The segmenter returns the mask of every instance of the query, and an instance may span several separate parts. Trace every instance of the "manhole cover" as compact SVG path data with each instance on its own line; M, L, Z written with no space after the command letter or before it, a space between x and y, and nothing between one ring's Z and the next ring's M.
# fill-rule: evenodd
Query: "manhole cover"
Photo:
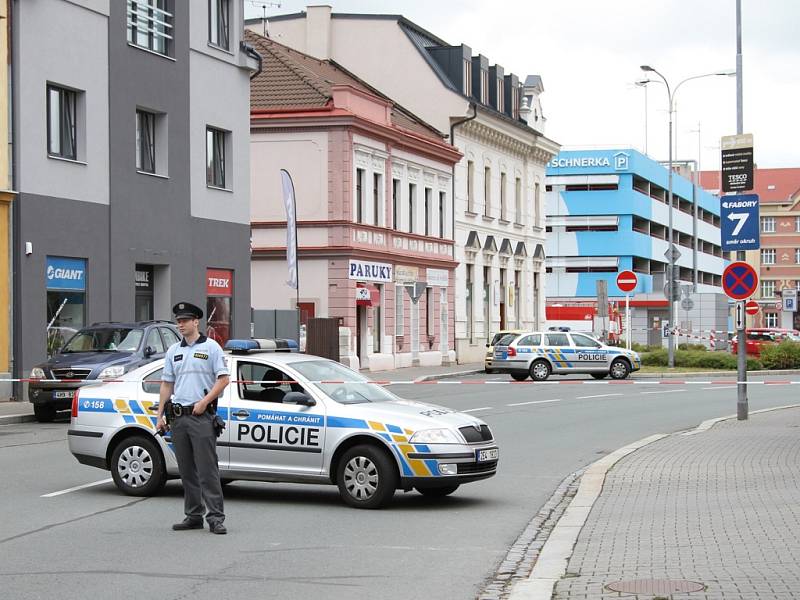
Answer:
M644 579L646 580L623 581L614 582L606 585L606 589L617 592L635 594L668 595L676 593L685 593L696 592L704 590L705 586L701 583L685 580L653 579Z

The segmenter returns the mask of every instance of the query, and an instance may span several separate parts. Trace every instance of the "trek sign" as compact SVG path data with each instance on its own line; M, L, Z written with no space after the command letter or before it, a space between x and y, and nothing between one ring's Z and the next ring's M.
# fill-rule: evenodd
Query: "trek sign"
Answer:
M734 251L752 250L760 248L759 225L759 196L754 194L721 196L721 245L723 251Z

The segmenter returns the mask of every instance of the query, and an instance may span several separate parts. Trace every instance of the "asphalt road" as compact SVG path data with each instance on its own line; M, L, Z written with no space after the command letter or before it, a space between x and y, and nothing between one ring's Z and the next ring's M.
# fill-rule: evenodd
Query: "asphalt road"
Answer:
M500 472L495 478L463 486L451 498L430 500L414 493L397 492L392 506L379 512L345 508L334 487L235 482L226 489L227 536L212 536L207 531L171 532L170 524L183 518L180 482L170 482L162 496L143 500L121 495L110 482L64 491L105 480L110 474L78 464L66 449L66 422L45 425L33 423L0 426L0 468L4 478L0 507L4 517L0 526L0 589L3 597L18 599L153 598L331 598L474 599L522 530L565 476L623 445L649 435L690 428L704 419L736 413L736 390L732 386L701 384L641 385L604 385L586 379L582 385L465 385L449 384L392 386L397 394L471 412L489 423L501 448ZM797 402L798 385L753 385L749 392L751 410Z

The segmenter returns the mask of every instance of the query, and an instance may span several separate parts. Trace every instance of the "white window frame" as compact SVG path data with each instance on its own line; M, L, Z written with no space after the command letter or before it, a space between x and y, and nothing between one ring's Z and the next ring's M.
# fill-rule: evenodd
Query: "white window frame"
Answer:
M796 264L800 264L800 248L795 248L795 262Z
M522 202L522 181L520 177L515 177L515 215L514 222L519 225L523 225Z
M49 83L46 87L47 125L47 151L49 156L71 160L78 160L78 92L67 88Z
M467 163L467 212L475 213L475 200L474 177L475 165L474 161L468 160Z
M508 220L507 192L506 188L507 182L507 175L505 171L501 171L500 176L500 220Z
M366 170L357 166L355 173L354 200L355 198L355 221L360 224L363 224L366 217L366 202L365 198L366 194L365 186L366 182Z
M128 43L137 47L166 56L170 56L172 50L173 14L166 10L168 0L127 0L127 35Z
M796 216L798 217L795 217L795 232L800 232L800 216Z
M395 284L395 337L402 337L404 334L404 304L405 284L399 284Z
M491 167L485 164L484 169L484 217L491 217Z
M764 314L765 327L770 328L778 328L778 314L773 312L769 312Z
M762 264L767 265L774 265L776 258L776 251L773 247L768 249L761 249L761 260Z
M761 285L761 298L775 298L775 280L762 280Z
M761 231L764 233L775 233L775 217L761 217Z

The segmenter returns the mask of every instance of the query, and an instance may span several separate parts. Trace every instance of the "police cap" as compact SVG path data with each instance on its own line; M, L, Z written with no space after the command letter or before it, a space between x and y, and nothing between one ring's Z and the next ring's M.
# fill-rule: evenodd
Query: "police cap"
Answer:
M195 319L201 319L203 316L203 311L195 305L187 302L180 302L173 306L172 310L176 319L186 318Z

